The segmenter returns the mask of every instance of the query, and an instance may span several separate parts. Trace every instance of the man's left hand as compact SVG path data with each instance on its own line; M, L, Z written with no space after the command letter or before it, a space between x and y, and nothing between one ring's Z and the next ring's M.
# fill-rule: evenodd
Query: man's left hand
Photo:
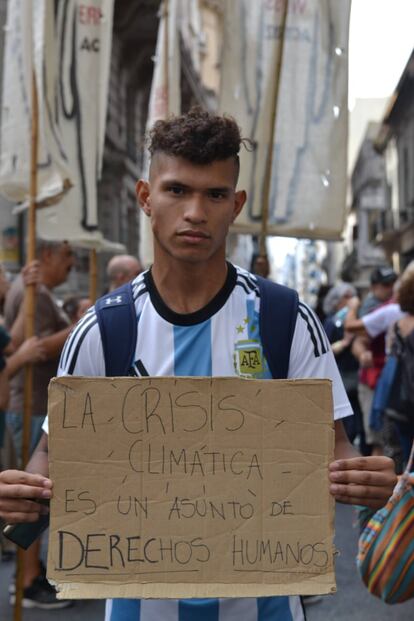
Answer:
M393 460L383 456L373 456L371 457L359 457L337 460L331 463L329 467L330 492L337 501L348 504L362 505L376 510L384 506L390 497L397 482Z

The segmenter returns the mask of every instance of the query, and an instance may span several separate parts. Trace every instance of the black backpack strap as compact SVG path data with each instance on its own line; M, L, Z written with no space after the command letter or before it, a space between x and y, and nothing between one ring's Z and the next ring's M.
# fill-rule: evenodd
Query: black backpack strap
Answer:
M106 376L126 376L134 362L137 334L137 321L131 283L128 283L98 299L95 305L95 311L101 335L105 364Z
M271 372L274 379L285 379L288 375L290 353L297 317L299 300L297 292L291 289L260 277L256 276L260 292L260 333L263 350Z

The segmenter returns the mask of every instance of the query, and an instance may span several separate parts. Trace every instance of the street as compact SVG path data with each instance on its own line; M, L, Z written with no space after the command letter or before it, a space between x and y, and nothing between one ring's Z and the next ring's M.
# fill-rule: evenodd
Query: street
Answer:
M338 592L332 596L325 596L320 602L312 604L307 607L307 621L412 621L414 617L414 599L404 604L395 606L388 606L369 594L360 580L356 570L355 559L357 540L357 530L353 528L354 514L352 508L337 504L336 521L336 546L339 552L336 568ZM24 610L23 621L51 621L59 617L59 621L103 621L104 604L100 601L83 601L76 603L73 607L59 611ZM0 621L13 621L13 612L7 601L7 591L10 577L13 571L13 563L0 563Z

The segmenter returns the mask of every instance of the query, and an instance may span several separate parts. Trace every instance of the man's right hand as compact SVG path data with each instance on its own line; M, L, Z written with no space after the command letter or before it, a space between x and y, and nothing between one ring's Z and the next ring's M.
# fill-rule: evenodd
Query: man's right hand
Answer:
M48 513L49 508L35 501L51 499L52 493L52 484L51 480L41 475L33 474L24 471L12 470L6 470L0 473L0 516L5 522L10 523L36 522L40 516Z

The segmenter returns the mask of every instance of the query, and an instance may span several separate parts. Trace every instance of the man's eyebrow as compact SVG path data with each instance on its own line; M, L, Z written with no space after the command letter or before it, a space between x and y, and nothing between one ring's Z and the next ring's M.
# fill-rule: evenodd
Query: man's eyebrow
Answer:
M174 186L183 188L187 188L191 187L185 184L181 181L180 181L173 178L171 179L166 179L162 181L162 186Z
M172 178L170 179L166 179L162 181L161 186L166 188L172 186L184 189L192 189L192 186L188 185L177 179ZM214 192L218 193L229 194L233 189L229 186L221 186L219 187L208 187L203 190L206 192Z
M212 192L223 193L227 193L231 192L232 187L224 186L222 187L211 187L207 188L207 191Z

